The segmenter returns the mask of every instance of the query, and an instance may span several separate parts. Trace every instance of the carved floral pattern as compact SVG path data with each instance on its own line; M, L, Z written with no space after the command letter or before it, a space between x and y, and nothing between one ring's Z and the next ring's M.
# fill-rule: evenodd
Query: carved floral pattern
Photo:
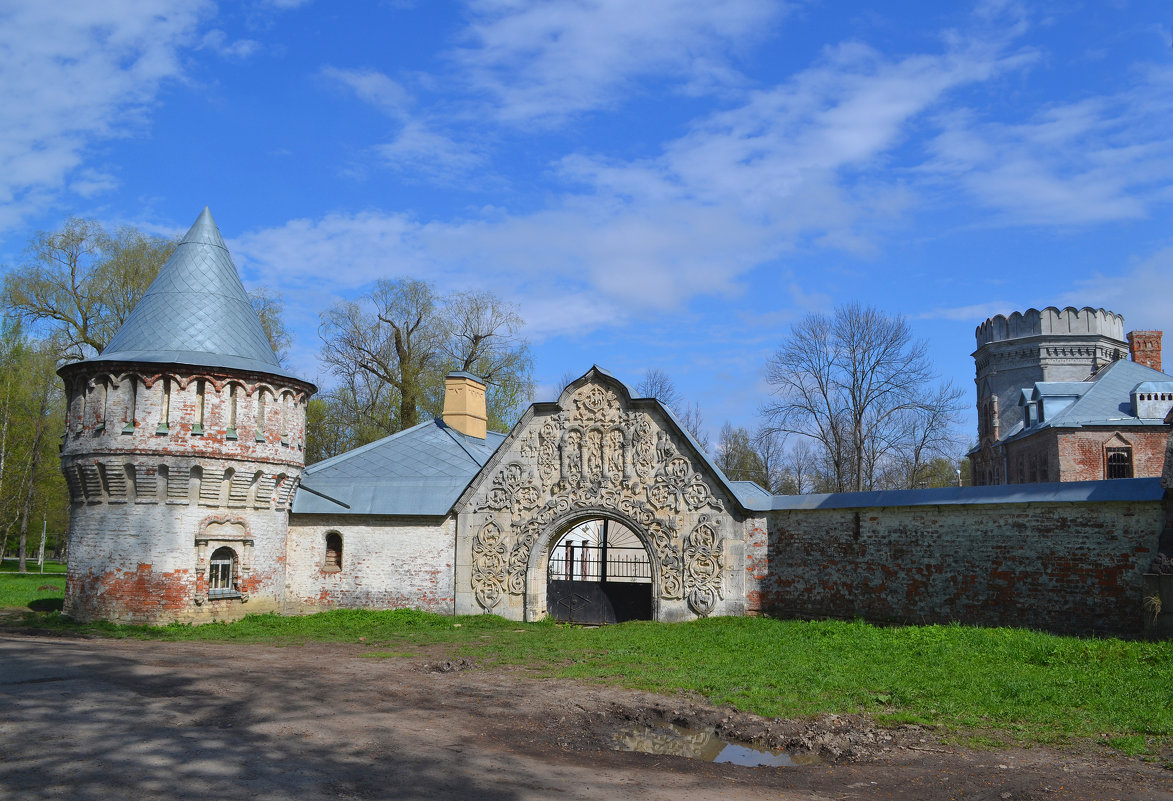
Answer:
M491 516L477 533L472 543L472 581L477 602L486 610L491 610L500 600L505 588L506 547L502 531Z
M723 565L723 550L717 521L706 515L701 515L698 524L685 539L684 548L685 569L684 573L688 604L698 615L705 616L711 613L718 599L723 596L721 576Z
M645 533L656 564L660 598L685 599L696 614L709 615L722 595L723 548L718 517L706 514L682 542L677 515L683 512L724 512L724 505L713 493L705 477L695 472L691 460L681 455L671 435L657 427L646 413L626 411L615 391L590 383L578 389L564 408L544 421L536 435L531 431L519 444L517 453L529 463L511 461L496 471L474 512L508 513L508 522L491 514L473 539L472 580L475 598L484 609L492 609L505 593L523 596L531 553L539 537L557 520L576 512L611 511Z

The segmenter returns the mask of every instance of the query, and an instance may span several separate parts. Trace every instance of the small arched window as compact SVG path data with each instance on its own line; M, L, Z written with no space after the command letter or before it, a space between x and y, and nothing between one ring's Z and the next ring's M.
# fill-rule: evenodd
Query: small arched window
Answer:
M1106 479L1133 478L1132 452L1131 448L1118 447L1106 449Z
M223 546L213 552L210 559L209 582L209 598L234 598L241 596L235 580L237 572L236 567L237 561L235 552L231 547Z
M343 545L341 535L336 532L331 532L326 535L326 547L325 558L323 566L323 571L328 572L337 572L341 570L342 566Z

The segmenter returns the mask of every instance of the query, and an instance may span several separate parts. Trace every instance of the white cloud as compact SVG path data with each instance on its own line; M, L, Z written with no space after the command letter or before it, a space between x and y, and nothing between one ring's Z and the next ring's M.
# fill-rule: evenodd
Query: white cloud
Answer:
M695 92L742 81L730 65L730 57L748 42L757 42L786 11L786 5L772 0L639 0L472 0L472 21L465 35L468 45L452 53L453 60L465 70L471 87L492 97L500 120L521 124L537 120L557 122L572 114L607 107L631 90L633 79L652 76L674 78L685 88Z
M1165 354L1173 354L1173 305L1168 301L1173 295L1173 245L1168 245L1117 270L1107 271L1076 282L1076 286L1061 296L1059 304L1080 307L1087 305L1107 308L1125 316L1127 330L1161 330L1165 332ZM1173 369L1173 355L1168 355L1164 363L1165 373Z
M4 109L4 125L0 127L0 225L10 225L52 200L72 181L82 195L110 188L113 179L97 170L74 176L93 141L130 134L141 124L146 108L164 82L180 77L179 51L194 43L196 24L215 7L201 0L179 4L165 0L61 0L50 3L23 2L0 9L0 108Z
M401 119L405 117L413 101L409 92L399 83L380 71L372 69L346 69L328 66L320 72L325 78L343 85L353 92L359 99L374 106L392 118Z
M1137 86L1125 92L1048 105L1024 123L985 122L972 112L957 111L942 119L943 130L931 143L933 158L926 167L928 173L951 186L959 186L974 200L996 214L996 223L1014 225L1071 225L1144 218L1155 203L1170 200L1168 187L1173 177L1173 135L1167 122L1173 114L1173 77L1166 71L1137 75Z
M1020 306L1021 302L1005 300L996 300L954 307L937 307L915 315L915 319L939 319L970 323L985 320L998 314L1009 314Z
M359 99L375 107L398 124L398 129L387 142L374 146L372 150L384 165L401 172L411 172L441 179L449 179L464 174L485 161L481 148L472 143L458 141L440 132L424 118L415 116L413 108L415 100L403 85L381 72L371 69L347 69L327 67L322 70L323 77L347 87Z
M1020 64L1019 58L959 45L942 54L888 59L859 44L830 49L820 63L777 87L752 93L741 107L712 114L653 158L627 162L580 155L565 158L556 165L569 187L544 209L522 215L495 210L478 218L423 222L392 214L331 215L318 222L303 220L241 238L241 246L251 262L283 283L302 287L302 303L321 309L320 276L329 275L341 294L353 294L378 276L425 275L444 286L487 285L521 303L533 337L589 331L677 310L698 298L740 294L747 274L796 248L810 246L866 248L866 226L889 219L910 203L908 191L869 178L868 170L903 141L908 125L955 89ZM372 98L385 96L389 84L363 73L357 82ZM793 286L790 304L817 302Z
M261 46L258 41L250 39L240 39L229 41L226 33L219 29L212 29L202 37L200 46L214 52L223 57L240 60L246 59L258 51Z

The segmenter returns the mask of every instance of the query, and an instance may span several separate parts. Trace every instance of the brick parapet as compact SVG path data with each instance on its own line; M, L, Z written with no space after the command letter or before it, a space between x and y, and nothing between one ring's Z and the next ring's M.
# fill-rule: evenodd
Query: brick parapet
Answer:
M183 454L198 457L229 458L289 466L304 465L305 412L312 386L303 382L266 375L197 368L158 370L156 365L136 365L107 362L83 362L64 366L60 372L65 382L67 401L66 435L62 444L63 457L85 454Z

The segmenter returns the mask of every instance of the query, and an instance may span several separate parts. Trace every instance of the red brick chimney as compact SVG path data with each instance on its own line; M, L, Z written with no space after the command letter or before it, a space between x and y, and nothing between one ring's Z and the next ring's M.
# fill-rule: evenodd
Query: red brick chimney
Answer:
M1161 351L1162 331L1134 331L1127 334L1131 359L1135 362L1142 364L1158 371L1162 371L1162 355Z

